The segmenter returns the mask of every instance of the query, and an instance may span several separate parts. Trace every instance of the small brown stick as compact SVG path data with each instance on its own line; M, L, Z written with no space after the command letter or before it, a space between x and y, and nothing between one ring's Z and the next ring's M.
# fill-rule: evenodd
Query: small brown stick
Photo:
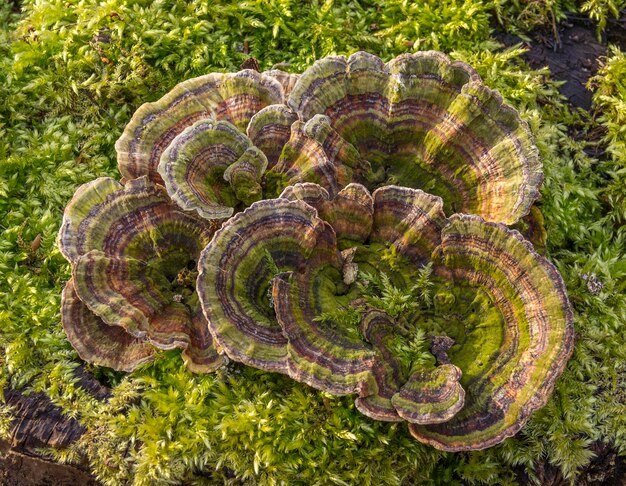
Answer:
M555 52L562 47L561 39L560 38L556 24L556 20L555 16L554 11L553 9L550 9L552 28L555 40L554 49Z

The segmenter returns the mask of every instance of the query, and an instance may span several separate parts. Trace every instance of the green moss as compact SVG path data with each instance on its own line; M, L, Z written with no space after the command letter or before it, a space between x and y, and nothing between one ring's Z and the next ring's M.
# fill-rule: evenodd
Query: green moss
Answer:
M264 175L264 186L265 188L263 196L267 199L276 198L280 195L284 188L288 186L288 178L286 174L269 170ZM284 150L288 150L291 148L287 146Z
M497 17L501 25L511 32L526 38L525 32L539 27L550 28L556 28L557 23L567 18L568 14L574 14L579 13L588 17L596 23L598 36L604 31L609 21L618 19L626 4L625 0L532 0L526 1L512 0L495 2L494 6Z
M384 310L395 319L400 328L394 339L394 350L405 370L409 370L418 362L429 362L434 365L434 357L428 353L430 346L430 336L450 336L455 342L448 353L452 362L462 370L462 386L469 386L477 376L485 373L493 365L504 337L504 320L500 311L482 289L459 282L454 283L438 278L421 279L415 269L405 266L400 274L394 267L395 285L385 271L385 267L378 266L373 273L361 273L358 284L358 290L353 297L364 297L368 305ZM433 304L423 298L422 289L434 295ZM525 339L522 335L520 340L522 347Z
M483 374L493 362L504 336L504 320L500 312L484 291L466 287L458 286L458 295L455 299L454 311L451 319L443 324L446 334L454 339L455 343L448 353L453 364L457 365L463 372L461 384L466 387L472 382L474 378Z
M454 213L456 208L462 207L462 199L458 191L450 182L445 180L438 171L425 164L413 154L395 154L381 167L385 167L386 178L381 182L377 183L376 188L385 185L400 185L408 187L420 189L431 194L439 196L444 200L444 211L448 214ZM444 155L441 160L446 160Z
M569 111L546 70L532 70L520 60L521 49L502 50L490 36L490 12L495 12L507 27L521 19L519 2L369 0L365 2L291 2L283 0L255 0L250 2L124 1L27 0L20 15L11 12L11 1L0 6L0 259L1 384L44 392L67 413L79 418L88 432L75 448L88 457L92 469L106 484L154 484L191 480L204 470L217 485L231 480L232 474L247 484L461 484L513 484L518 466L532 478L540 463L552 465L572 480L591 459L593 442L601 441L626 454L626 326L626 247L623 172L615 162L624 159L624 147L609 139L597 143L598 153L609 150L610 160L596 160L586 155L596 129L623 126L618 109L623 98L620 54L614 52L596 87L596 120ZM281 62L281 68L298 72L322 56L366 49L386 59L406 51L438 48L475 66L485 81L521 111L536 135L546 174L540 205L548 232L547 251L563 275L576 313L577 349L548 406L536 413L521 433L489 451L447 455L413 441L403 425L371 421L353 409L350 398L330 397L275 374L234 366L214 375L194 375L186 372L178 351L167 352L155 363L124 377L103 369L88 368L113 387L113 399L101 404L80 387L74 369L81 363L62 333L59 317L60 293L70 269L54 245L62 210L79 184L107 174L117 178L113 145L136 108L145 101L153 101L184 79L209 72L235 70L249 54L257 58L263 70ZM550 10L555 4L557 21L562 15L564 3L528 2L538 6L541 23L552 23ZM604 288L593 294L580 276L594 272ZM583 4L609 7L623 3L601 0ZM2 425L12 411L2 408Z

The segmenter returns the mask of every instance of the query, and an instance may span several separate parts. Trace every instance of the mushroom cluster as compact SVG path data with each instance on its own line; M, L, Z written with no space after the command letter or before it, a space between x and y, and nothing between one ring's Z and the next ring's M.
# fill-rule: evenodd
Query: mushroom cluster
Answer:
M80 187L67 207L58 240L61 251L72 265L72 277L62 295L62 322L69 340L84 360L128 372L153 358L157 349L183 348L182 356L191 372L211 372L230 360L285 375L331 394L355 396L355 407L366 416L382 421L407 421L414 438L448 452L487 448L518 432L532 413L546 402L573 349L572 313L559 272L516 230L509 228L532 210L544 175L531 133L519 115L468 66L434 51L403 55L386 63L361 51L349 57L327 57L299 75L249 70L224 74L214 73L183 82L159 100L139 107L116 144L122 183L104 177Z

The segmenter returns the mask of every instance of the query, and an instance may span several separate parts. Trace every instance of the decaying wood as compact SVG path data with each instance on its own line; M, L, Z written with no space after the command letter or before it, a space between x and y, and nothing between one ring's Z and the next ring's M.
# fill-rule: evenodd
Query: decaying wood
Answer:
M13 450L7 442L0 441L0 483L4 486L93 486L100 485L88 473L74 466L58 464L35 456Z
M6 403L11 406L16 417L13 421L10 446L16 450L32 453L36 453L36 449L46 447L63 448L68 446L79 438L85 431L78 421L72 418L63 417L60 408L53 405L47 396L41 393L34 393L26 396L19 391L8 389L4 391Z
M12 407L14 418L12 423L9 441L0 441L0 483L4 486L26 486L47 485L51 486L72 485L83 485L90 486L99 484L89 474L86 462L76 465L57 464L40 455L39 449L48 448L66 448L76 441L85 433L85 429L76 419L64 416L61 409L53 404L44 393L24 393L18 390L4 389L5 403ZM76 371L80 378L79 385L101 400L108 398L110 390L100 384L81 368Z

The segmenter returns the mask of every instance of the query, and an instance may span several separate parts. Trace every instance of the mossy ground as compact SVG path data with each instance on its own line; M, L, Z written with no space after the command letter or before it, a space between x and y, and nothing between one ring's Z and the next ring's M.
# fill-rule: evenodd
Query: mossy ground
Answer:
M562 18L565 8L576 8L598 20L599 29L625 3L621 0L589 0L578 3L460 0L403 2L399 0L331 1L252 0L248 2L47 0L0 4L0 304L1 386L41 391L86 426L87 434L70 450L54 452L58 459L73 460L85 453L95 475L107 484L218 483L273 484L514 484L522 469L532 480L549 466L571 481L594 459L594 446L599 443L626 454L626 188L624 55L615 48L600 77L593 83L595 107L591 114L569 109L546 70L532 70L520 60L521 48L502 49L490 32L498 20L517 32ZM469 63L521 113L535 133L546 176L540 203L548 233L547 252L562 274L575 310L576 350L548 405L536 414L518 435L484 452L445 454L411 440L404 424L375 423L354 410L351 399L328 396L283 377L235 365L214 374L196 376L186 371L178 351L164 352L156 362L127 376L96 368L89 369L113 388L112 399L101 403L80 387L74 371L81 363L64 336L59 320L60 293L70 269L54 244L63 208L79 184L104 175L118 176L113 145L135 109L143 102L155 100L182 80L214 70L235 70L251 54L264 69L276 66L298 72L325 55L366 49L386 59L406 51L437 48ZM6 407L0 412L0 429L6 430L12 417Z
M382 309L394 318L397 326L392 342L391 352L401 365L404 378L408 378L410 371L420 366L435 367L435 357L429 352L431 336L449 336L455 341L447 353L452 363L460 368L463 373L461 383L466 387L490 366L493 365L504 337L504 320L501 312L486 292L478 287L467 284L460 280L452 281L432 275L432 265L419 267L399 255L389 247L378 244L357 247L354 260L359 266L358 279L341 295L331 295L321 301L320 306L323 312L320 319L341 324L341 328L351 335L363 340L360 330L361 312L371 308ZM522 343L529 338L522 333L520 337ZM334 276L336 282L341 276ZM329 285L335 291L337 286Z

